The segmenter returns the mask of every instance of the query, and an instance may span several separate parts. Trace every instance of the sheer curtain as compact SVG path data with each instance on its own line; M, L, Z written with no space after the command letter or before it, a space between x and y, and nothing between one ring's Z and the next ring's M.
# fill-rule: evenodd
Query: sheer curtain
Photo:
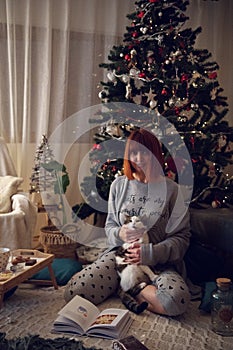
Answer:
M4 137L9 144L18 174L24 178L25 191L29 189L29 181L33 164L35 151L41 140L43 134L50 136L59 124L78 111L100 103L98 96L98 85L106 73L103 69L99 68L99 63L106 62L111 47L122 42L123 34L126 30L126 25L130 25L126 15L134 10L134 0L0 0L0 136ZM230 109L228 116L229 121L233 124L232 109L233 54L232 33L233 4L231 0L191 0L188 10L189 19L187 26L195 29L198 25L203 28L196 45L208 49L220 66L219 78L225 94L228 98ZM74 149L70 154L70 161L67 159L71 181L75 185L69 187L70 195L74 195L73 203L78 202L76 194L73 190L76 185L75 173L82 158L89 149L88 140L81 143L81 150Z
M8 143L17 169L17 173L25 179L24 183L25 189L29 190L29 180L33 164L35 151L41 140L43 134L50 135L60 123L76 112L100 102L98 95L98 84L103 77L104 71L97 66L106 60L110 50L113 45L120 42L127 22L126 16L132 9L132 2L123 0L5 0L0 0L0 94L1 98L0 111L0 135L4 137ZM82 153L76 152L72 168L78 165L80 155L85 153L88 148L86 144L82 142ZM70 169L71 174L76 169Z

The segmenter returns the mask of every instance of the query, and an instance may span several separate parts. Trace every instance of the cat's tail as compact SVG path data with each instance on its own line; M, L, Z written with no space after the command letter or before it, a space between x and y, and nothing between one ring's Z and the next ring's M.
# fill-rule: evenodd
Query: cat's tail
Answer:
M119 288L118 293L119 297L120 297L123 304L125 305L127 309L136 314L139 314L146 310L148 306L148 303L144 301L145 302L138 303L134 297L129 293L128 292L124 292L121 288Z
M134 305L136 304L133 305L131 311L135 313L136 314L140 314L147 309L148 305L148 303L147 302L143 302L139 304Z

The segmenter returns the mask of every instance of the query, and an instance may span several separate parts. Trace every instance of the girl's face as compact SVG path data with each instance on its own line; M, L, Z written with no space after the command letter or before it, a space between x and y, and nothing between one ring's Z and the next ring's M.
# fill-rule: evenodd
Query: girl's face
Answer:
M129 158L129 159L136 171L137 172L139 173L143 172L145 174L147 174L147 170L148 170L150 166L151 156L151 152L144 146L138 143L137 144L130 147Z

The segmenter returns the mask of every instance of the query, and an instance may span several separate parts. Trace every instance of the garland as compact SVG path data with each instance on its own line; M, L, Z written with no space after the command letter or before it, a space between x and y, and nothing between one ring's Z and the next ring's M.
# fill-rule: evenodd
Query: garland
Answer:
M81 341L77 341L74 339L70 339L62 337L63 338L48 339L44 339L37 335L30 335L20 338L6 339L6 333L0 333L0 338L1 350L60 350L102 350L94 347L85 347Z

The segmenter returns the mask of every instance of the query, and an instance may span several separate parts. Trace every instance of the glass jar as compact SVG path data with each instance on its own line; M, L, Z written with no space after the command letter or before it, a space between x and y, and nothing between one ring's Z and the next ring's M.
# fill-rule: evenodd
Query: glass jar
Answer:
M231 282L231 280L227 278L218 278L216 281L217 285L217 289L212 292L211 301L211 318L212 330L216 333L225 336L233 336L233 292Z

